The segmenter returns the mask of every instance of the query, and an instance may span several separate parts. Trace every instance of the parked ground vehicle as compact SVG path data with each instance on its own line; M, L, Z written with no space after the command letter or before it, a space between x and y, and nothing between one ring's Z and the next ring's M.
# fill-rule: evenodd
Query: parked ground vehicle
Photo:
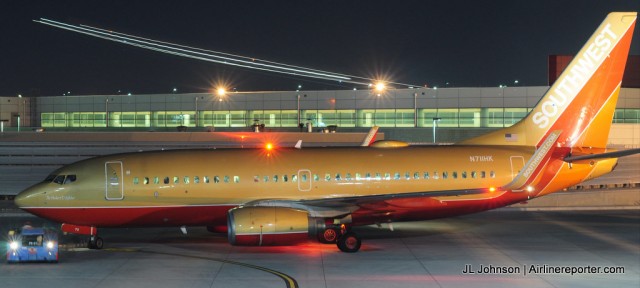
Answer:
M43 228L35 228L30 226L26 226L19 230L10 230L9 232L7 252L7 262L11 263L24 262L58 262L58 239L57 232L55 231Z

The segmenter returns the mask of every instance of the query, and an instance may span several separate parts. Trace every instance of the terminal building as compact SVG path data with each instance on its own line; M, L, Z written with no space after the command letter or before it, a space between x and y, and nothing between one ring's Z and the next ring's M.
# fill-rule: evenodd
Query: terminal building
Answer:
M145 95L95 95L32 97L0 97L0 115L5 131L29 130L33 127L43 128L47 131L176 131L178 126L191 132L204 131L249 131L255 126L265 125L263 131L299 131L301 124L305 131L319 131L326 127L337 127L338 131L363 131L374 125L382 127L387 137L416 142L430 142L434 125L440 134L437 142L453 142L498 128L513 125L525 116L536 104L549 87L544 86L532 87L388 89L379 92L374 89L358 90L208 93L180 94L176 93ZM623 136L635 138L624 143L637 141L640 133L640 88L622 88L613 122L624 129ZM416 135L416 128L423 132Z

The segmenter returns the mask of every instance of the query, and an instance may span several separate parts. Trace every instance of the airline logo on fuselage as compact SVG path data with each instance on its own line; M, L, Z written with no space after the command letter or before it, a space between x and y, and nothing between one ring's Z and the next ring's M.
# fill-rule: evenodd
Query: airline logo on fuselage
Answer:
M562 76L554 86L553 91L548 96L546 100L540 104L540 110L534 114L532 120L539 128L544 129L551 123L551 119L557 116L563 111L565 107L577 94L598 68L605 57L607 57L613 48L615 41L618 37L611 29L611 24L607 23L601 31L587 47L587 48L579 57L571 62L572 65L563 72Z

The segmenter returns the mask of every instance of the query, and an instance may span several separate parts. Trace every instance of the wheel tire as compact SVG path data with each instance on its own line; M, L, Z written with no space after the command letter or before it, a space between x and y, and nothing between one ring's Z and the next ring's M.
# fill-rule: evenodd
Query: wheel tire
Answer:
M338 238L338 231L335 229L331 228L327 228L322 233L318 235L318 239L320 243L327 244L331 244L336 243L336 242Z
M361 245L361 240L355 233L351 232L347 232L338 239L337 244L338 247L342 252L351 253L357 252L360 249Z
M104 242L102 238L98 237L95 239L95 243L94 245L95 249L102 249L104 245Z
M104 244L104 242L102 238L98 237L91 237L90 241L88 243L88 248L91 249L102 249Z

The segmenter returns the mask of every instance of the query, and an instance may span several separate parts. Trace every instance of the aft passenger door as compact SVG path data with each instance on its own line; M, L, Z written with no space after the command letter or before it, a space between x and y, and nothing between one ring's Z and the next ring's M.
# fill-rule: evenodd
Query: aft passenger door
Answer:
M525 166L525 161L523 156L512 156L510 157L511 167L511 173L512 179L516 179L515 178Z
M123 167L122 161L112 161L110 162L105 162L105 196L106 200L122 200L124 197Z
M298 185L299 191L310 191L312 186L312 181L311 174L310 170L304 169L302 169L298 171Z

